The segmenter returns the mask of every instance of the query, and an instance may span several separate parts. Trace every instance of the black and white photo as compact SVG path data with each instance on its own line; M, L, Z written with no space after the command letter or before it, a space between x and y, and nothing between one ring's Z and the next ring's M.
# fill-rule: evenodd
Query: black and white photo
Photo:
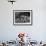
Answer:
M32 23L31 19L32 15L32 10L13 10L13 24L23 24L21 25L26 24L31 24Z

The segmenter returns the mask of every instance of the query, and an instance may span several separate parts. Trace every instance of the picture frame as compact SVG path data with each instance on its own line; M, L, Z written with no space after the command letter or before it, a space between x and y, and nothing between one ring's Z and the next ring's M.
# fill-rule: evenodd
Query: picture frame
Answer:
M32 25L32 10L13 10L13 25Z

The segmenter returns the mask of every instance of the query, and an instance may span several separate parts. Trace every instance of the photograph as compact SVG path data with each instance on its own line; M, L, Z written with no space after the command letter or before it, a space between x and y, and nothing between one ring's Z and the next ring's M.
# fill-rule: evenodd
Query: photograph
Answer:
M31 18L32 16L32 10L13 10L13 24L17 25L15 24L19 25L17 24L23 25L28 24L26 25L31 24L32 24Z

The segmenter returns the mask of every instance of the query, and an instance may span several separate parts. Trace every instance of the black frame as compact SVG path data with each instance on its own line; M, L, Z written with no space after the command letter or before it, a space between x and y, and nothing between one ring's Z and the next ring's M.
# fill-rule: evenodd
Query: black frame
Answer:
M33 11L31 10L13 10L13 25L18 25L16 26L24 25L22 26L28 25L29 25L29 26L33 24ZM29 24L15 24L14 21L14 13L17 11L24 11L22 12L26 11L30 11L31 13L31 23Z

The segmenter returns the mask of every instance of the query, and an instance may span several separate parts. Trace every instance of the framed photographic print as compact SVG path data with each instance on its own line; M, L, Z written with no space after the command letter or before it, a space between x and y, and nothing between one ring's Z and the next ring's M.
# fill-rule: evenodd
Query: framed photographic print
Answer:
M32 10L13 10L13 24L16 25L32 25Z

